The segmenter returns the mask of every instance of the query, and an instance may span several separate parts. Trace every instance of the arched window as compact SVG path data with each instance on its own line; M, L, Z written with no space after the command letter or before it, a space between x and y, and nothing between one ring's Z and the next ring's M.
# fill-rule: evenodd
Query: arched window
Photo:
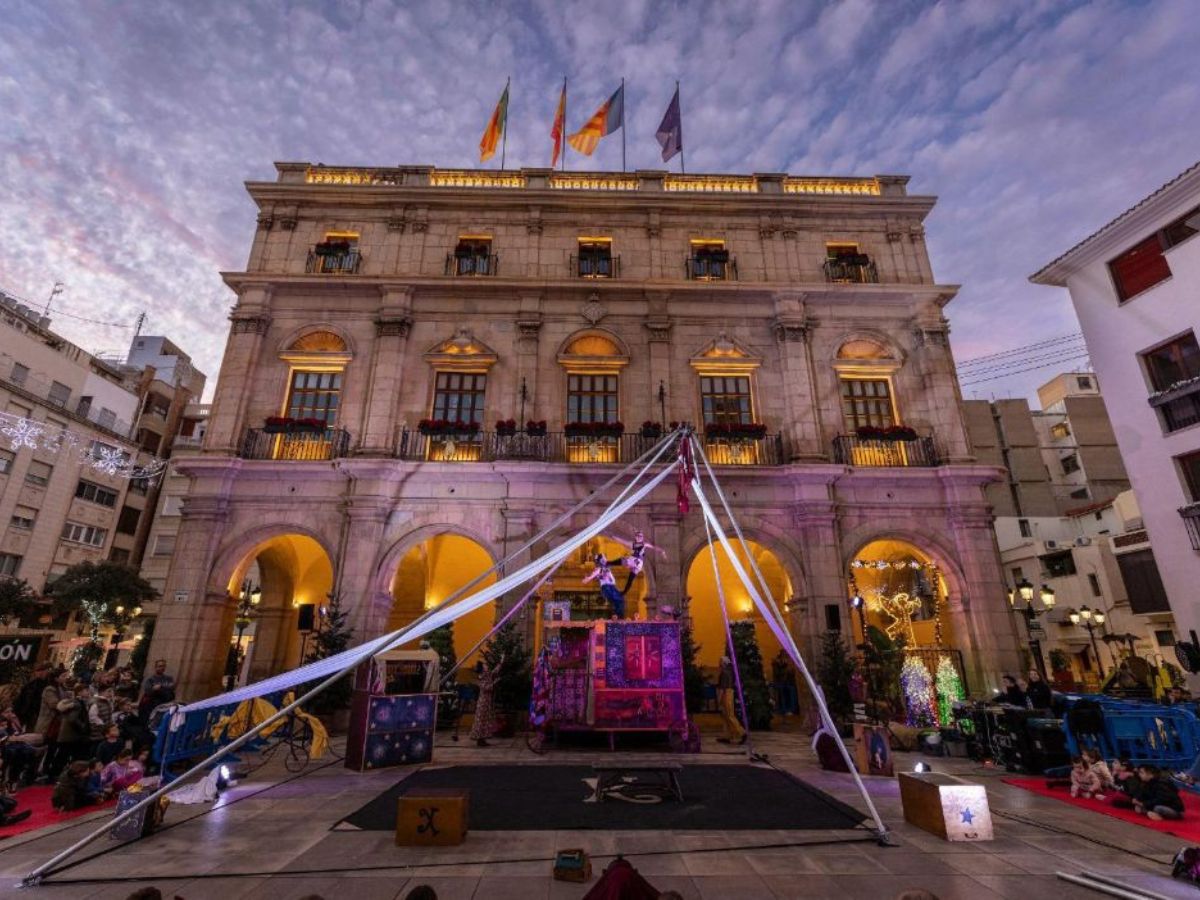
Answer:
M838 373L844 424L848 433L853 434L863 429L876 429L889 428L900 421L895 400L891 377L900 364L890 349L881 339L855 336L845 341L839 348L834 366Z
M280 357L290 365L288 392L282 415L294 419L312 419L324 422L328 428L337 423L345 370L352 356L344 338L329 329L316 329L302 335L291 342Z

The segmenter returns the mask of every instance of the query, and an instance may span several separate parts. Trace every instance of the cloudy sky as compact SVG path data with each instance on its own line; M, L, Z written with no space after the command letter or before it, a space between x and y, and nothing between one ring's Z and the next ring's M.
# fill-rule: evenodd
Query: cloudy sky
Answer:
M89 350L124 348L137 313L147 312L149 333L166 333L187 348L211 377L218 369L232 297L216 273L243 267L255 220L242 180L273 178L274 159L361 165L475 165L479 137L507 76L513 76L508 165L548 165L550 122L562 77L569 75L572 131L626 77L629 167L661 167L653 134L676 79L682 80L688 170L820 174L911 173L910 190L941 197L927 228L938 281L964 285L948 312L960 361L1077 332L1066 292L1027 284L1031 272L1200 158L1199 18L1195 0L987 0L952 2L901 0L667 2L547 0L523 3L306 2L223 3L9 0L0 39L0 220L8 250L0 256L0 287L42 305L55 280L67 286L56 302L55 327ZM965 392L977 396L1026 394L1055 369L1014 370L1046 361L1035 353L964 369ZM608 139L586 167L620 168L620 141ZM1051 363L1078 366L1078 343L1066 341Z

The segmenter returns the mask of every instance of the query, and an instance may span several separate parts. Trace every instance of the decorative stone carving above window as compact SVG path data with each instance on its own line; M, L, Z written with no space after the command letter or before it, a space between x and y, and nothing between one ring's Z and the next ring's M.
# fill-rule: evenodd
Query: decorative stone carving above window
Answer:
M377 336L392 336L407 337L411 329L412 318L405 316L397 317L382 317L376 320L376 330Z
M353 358L353 353L345 338L328 328L315 327L288 341L280 353L281 359L294 365L345 367Z
M844 375L869 376L884 376L899 369L903 361L890 344L883 336L872 334L853 334L846 337L839 347L833 366L835 370Z
M232 317L232 325L231 330L233 334L265 334L269 328L270 318L262 315L236 315Z
M597 325L607 314L607 309L599 300L599 294L594 291L580 309L581 316L593 326Z
M563 346L557 356L558 362L570 372L596 372L615 371L627 366L630 358L627 351L611 333L599 330L589 330L570 337Z
M753 354L738 342L728 336L727 332L722 330L718 336L711 341L689 360L690 366L700 374L750 373L761 366L761 358Z
M487 371L498 359L496 352L486 344L474 337L469 328L459 328L454 336L435 345L425 352L424 357L430 365L440 371Z
M348 349L345 341L335 333L325 330L317 330L304 335L292 342L288 349L289 351L306 352L344 352Z

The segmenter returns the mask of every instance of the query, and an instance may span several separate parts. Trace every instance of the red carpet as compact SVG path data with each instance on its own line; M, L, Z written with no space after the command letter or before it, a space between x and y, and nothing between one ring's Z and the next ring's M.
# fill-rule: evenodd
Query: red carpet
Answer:
M1073 805L1161 832L1183 838L1194 844L1200 844L1200 795L1180 791L1185 807L1183 819L1174 821L1154 821L1136 813L1131 809L1124 809L1112 806L1105 801L1070 797L1069 788L1047 788L1044 777L1016 777L1001 779L1004 783L1013 785L1039 795L1049 797Z
M109 801L103 804L88 806L69 812L61 812L54 810L51 804L52 786L35 786L20 789L14 796L19 804L15 812L31 809L33 813L30 817L17 824L0 828L0 840L52 825L69 821L97 810L115 806L115 800Z

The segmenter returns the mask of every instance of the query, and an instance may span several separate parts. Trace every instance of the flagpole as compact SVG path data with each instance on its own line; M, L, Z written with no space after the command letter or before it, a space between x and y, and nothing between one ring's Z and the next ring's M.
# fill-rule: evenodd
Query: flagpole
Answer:
M684 152L682 137L682 110L681 97L680 100L680 110L679 117L680 123L679 127L680 133L680 149L681 171L682 174L686 174L686 170ZM677 97L680 97L680 84L678 80L676 82L676 93Z
M625 123L625 110L626 96L624 92L625 80L623 76L621 84L622 112L622 169L623 173L627 171L626 164L626 133L627 129Z
M507 119L508 111L506 102L504 127L502 133L502 156L501 171L505 170L506 154L507 124ZM507 98L511 81L511 76L506 80L505 97Z
M565 160L567 153L568 142L567 139L567 101L566 97L567 83L567 78L564 77L562 100L563 100L563 118L561 126L562 131L560 136L562 152L560 162L560 171L565 172Z

